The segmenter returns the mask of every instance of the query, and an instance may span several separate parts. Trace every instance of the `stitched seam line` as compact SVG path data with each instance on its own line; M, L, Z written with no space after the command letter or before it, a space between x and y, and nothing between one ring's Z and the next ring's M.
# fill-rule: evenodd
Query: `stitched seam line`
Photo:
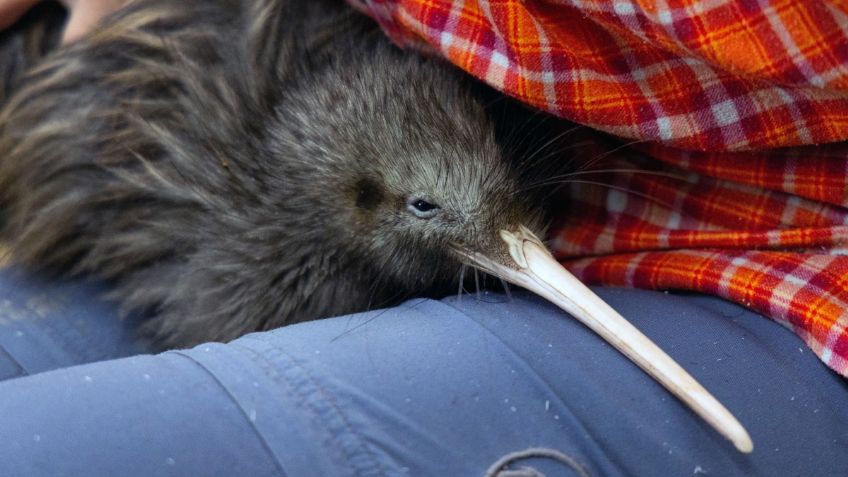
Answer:
M180 356L189 361L201 369L214 380L217 385L221 388L232 402L240 411L244 419L253 430L260 441L263 447L274 463L275 468L279 471L279 474L283 477L287 475L278 456L273 451L270 445L255 424L249 417L247 410L243 408L240 402L218 378L215 374L200 362L188 354L181 351L170 351L169 354Z
M330 430L329 435L335 445L335 449L341 451L347 463L357 476L375 475L387 476L386 472L377 456L359 432L356 431L338 403L335 396L328 390L300 363L293 356L281 349L273 346L264 340L256 339L250 336L245 336L241 340L259 343L264 347L269 347L265 351L269 356L250 348L231 343L230 345L249 352L266 363L271 363L270 357L282 358L292 365L305 380L300 383L294 382L291 377L278 373L275 366L264 367L267 375L279 383L281 378L285 380L289 388L295 391L299 400L298 403L324 424L323 429ZM347 436L356 441L356 445L346 444L343 438ZM368 464L358 463L359 455L368 460ZM320 401L313 398L315 394L320 395ZM328 404L323 408L318 403L320 402ZM340 425L342 432L332 432L338 430Z

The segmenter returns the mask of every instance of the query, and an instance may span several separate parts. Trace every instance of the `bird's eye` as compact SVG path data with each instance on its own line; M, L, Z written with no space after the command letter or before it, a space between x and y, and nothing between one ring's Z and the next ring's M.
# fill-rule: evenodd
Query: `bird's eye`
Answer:
M436 215L440 209L439 206L421 198L413 197L407 203L407 209L413 213L416 216L420 218L430 218Z
M428 202L424 200L418 199L411 204L417 211L424 212L428 212L432 210L437 208L437 206Z

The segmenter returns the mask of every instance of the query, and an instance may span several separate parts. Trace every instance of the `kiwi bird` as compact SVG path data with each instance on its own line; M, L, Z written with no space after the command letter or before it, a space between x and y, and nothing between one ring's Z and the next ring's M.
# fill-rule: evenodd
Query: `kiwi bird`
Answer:
M518 192L547 173L540 168L521 168L499 141L494 124L472 82L441 61L398 51L367 18L332 1L256 1L245 9L239 1L137 1L86 38L46 56L19 78L0 115L0 205L3 211L2 235L15 262L34 268L95 277L114 283L114 295L125 309L150 315L144 329L163 347L181 347L212 340L227 341L248 332L396 303L410 297L456 290L461 264L450 243L478 250L505 249L497 231L523 224L542 237L547 219L539 205L543 189Z
M537 292L581 319L655 377L746 452L751 450L750 437L728 412L666 355L554 262L541 243L550 218L545 205L555 186L540 187L569 166L548 154L525 154L514 130L506 136L483 101L490 93L440 60L401 52L390 44L370 21L335 1L138 0L116 14L89 35L69 45L57 48L63 12L54 5L44 4L0 36L0 239L7 244L12 261L28 268L109 281L123 310L146 315L144 330L162 347L183 347L206 341L227 341L249 332L396 303L413 296L445 294L462 280L462 266L471 265ZM525 133L531 137L547 128L534 126ZM555 146L563 135L543 142Z

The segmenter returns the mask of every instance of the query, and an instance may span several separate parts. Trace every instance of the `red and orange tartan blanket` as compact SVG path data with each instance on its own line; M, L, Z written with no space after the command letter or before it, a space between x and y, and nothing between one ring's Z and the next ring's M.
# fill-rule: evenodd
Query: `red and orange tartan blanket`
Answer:
M830 368L848 377L848 142L848 27L848 2L804 0L350 0L372 16L399 45L436 52L496 88L534 106L598 130L633 141L616 153L616 171L572 183L572 204L553 237L552 248L568 268L587 283L660 289L690 290L718 295L768 316L795 331Z

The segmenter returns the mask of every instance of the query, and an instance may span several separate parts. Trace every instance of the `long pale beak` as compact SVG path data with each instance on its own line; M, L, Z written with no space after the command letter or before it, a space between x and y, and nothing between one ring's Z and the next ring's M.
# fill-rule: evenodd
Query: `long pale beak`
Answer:
M753 450L753 443L746 430L727 409L670 357L649 339L558 263L538 238L529 230L522 226L517 233L501 230L501 238L507 243L509 252L514 264L503 264L485 255L460 248L456 250L469 264L542 296L572 315L593 330L680 399L714 428L733 443L740 452L749 453Z

